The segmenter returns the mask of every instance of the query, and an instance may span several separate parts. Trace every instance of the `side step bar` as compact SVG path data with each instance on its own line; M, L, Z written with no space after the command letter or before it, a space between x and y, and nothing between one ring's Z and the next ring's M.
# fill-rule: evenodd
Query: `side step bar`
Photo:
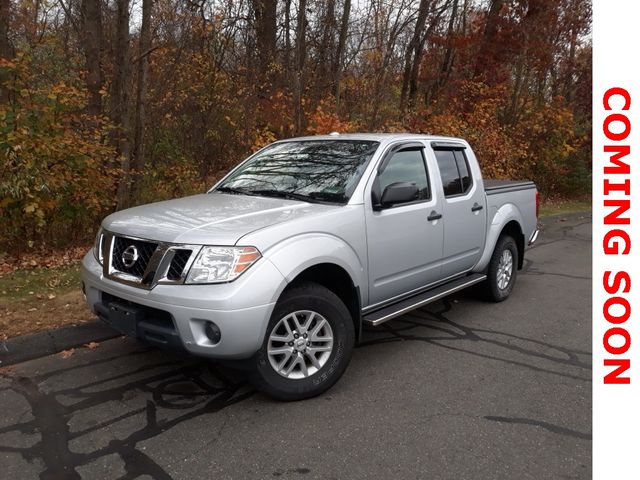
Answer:
M433 302L453 293L483 281L486 279L486 274L475 273L452 281L428 291L424 292L363 316L363 323L373 326L377 326L399 316Z

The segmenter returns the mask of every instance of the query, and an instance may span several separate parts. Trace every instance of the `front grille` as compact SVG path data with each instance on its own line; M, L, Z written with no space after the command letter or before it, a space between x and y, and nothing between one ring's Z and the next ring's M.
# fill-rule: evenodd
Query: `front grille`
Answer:
M113 242L112 266L115 270L135 276L142 279L148 265L150 259L158 246L156 243L115 236ZM123 253L130 247L134 247L137 252L138 256L137 260L130 266L125 265L123 258Z
M192 253L192 250L182 249L176 249L174 257L171 263L168 271L166 276L168 280L176 281L180 280L189 259Z

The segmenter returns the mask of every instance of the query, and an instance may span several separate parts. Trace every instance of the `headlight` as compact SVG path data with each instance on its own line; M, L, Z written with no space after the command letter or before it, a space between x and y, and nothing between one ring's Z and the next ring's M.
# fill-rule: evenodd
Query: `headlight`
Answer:
M204 246L193 263L187 276L186 283L213 283L228 282L235 279L239 276L261 257L260 252L254 247L222 247Z
M94 256L101 266L103 263L103 255L102 250L104 238L104 234L102 228L98 232L95 239L93 248L93 252Z

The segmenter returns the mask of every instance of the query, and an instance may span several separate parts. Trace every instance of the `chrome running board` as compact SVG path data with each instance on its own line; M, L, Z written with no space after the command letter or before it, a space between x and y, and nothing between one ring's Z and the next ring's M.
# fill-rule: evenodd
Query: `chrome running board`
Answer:
M452 281L428 291L419 294L373 312L363 316L363 323L373 326L377 326L394 318L401 316L406 313L438 300L446 296L486 280L486 274L475 273Z

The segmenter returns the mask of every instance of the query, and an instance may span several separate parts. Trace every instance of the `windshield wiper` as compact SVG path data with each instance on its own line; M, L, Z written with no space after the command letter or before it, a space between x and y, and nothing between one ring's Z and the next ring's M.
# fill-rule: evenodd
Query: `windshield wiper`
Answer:
M248 190L240 189L229 187L219 187L213 191L228 193L244 195L253 195L253 192L252 192Z
M338 203L342 204L346 203L348 199L342 194L338 193L325 192L319 191L321 192L312 192L308 194L309 197L315 199L320 200L331 203Z
M283 191L268 189L262 189L258 190L251 190L251 193L258 195L295 200L313 203L316 203L313 198L305 195L292 192Z
M307 195L292 192L269 189L248 190L229 187L220 187L213 191L228 193L255 196L263 196L288 199L312 203L344 203L346 200L343 195L325 192L312 192Z
M311 203L336 204L343 204L348 200L341 194L326 192L311 192L306 195L294 192L283 191L268 189L262 190L252 190L251 192L259 195L270 196L295 200L298 200Z

